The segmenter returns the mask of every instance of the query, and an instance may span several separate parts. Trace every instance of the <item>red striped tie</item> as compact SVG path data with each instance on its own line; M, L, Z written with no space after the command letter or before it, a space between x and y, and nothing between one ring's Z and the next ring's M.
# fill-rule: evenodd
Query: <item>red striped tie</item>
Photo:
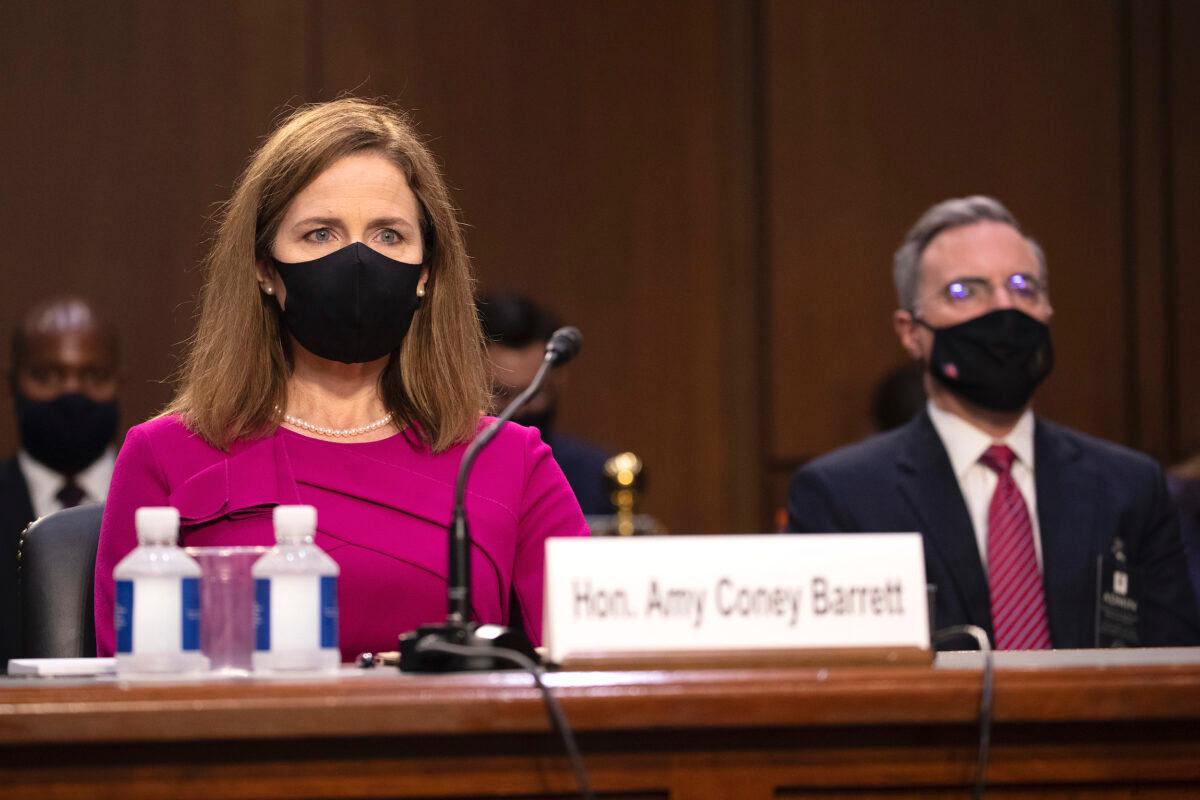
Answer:
M1031 522L1025 502L1011 475L1014 453L1007 446L993 445L979 461L997 473L998 482L989 507L988 518L987 551L990 597L996 648L1003 650L1051 649L1042 579L1037 562Z

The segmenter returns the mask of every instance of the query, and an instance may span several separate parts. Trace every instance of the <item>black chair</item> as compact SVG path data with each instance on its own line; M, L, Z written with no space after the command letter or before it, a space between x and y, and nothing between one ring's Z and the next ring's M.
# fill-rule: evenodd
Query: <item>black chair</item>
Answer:
M94 568L103 509L103 504L90 504L56 511L30 524L21 536L18 568L24 636L23 656L34 658L90 657L96 654L94 619Z

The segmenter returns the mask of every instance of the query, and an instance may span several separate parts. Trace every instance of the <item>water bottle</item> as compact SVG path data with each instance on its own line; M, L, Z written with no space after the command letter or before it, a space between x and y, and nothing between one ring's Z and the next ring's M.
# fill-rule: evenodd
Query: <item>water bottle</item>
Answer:
M255 671L336 671L339 664L337 582L340 567L314 541L316 510L313 506L276 506L273 517L277 544L254 564L252 569L255 585L255 647L252 664Z
M116 639L116 667L118 675L176 673L207 670L207 660L200 651L200 601L199 592L200 566L178 546L179 513L172 507L141 507L134 514L139 545L117 564L113 572L115 587L114 623Z

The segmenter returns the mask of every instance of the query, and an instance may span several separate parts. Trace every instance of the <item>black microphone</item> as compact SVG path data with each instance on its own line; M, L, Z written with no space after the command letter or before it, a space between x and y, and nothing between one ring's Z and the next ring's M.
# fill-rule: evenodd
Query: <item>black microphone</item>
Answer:
M552 335L547 345L546 352L546 359L552 362L552 366L560 366L566 364L577 355L582 345L582 335L578 328L570 326L557 329Z
M495 437L501 428L541 389L551 369L566 363L578 354L582 344L582 335L578 328L568 326L556 330L547 343L544 360L531 384L511 401L495 421L471 442L460 464L455 487L453 516L449 526L448 583L448 614L444 623L420 627L399 637L400 670L408 672L447 672L512 669L511 661L484 656L457 655L441 650L426 649L432 643L440 642L469 647L494 647L516 650L537 661L536 653L522 633L496 625L480 625L472 619L470 565L470 534L465 511L465 494L468 477L479 454Z

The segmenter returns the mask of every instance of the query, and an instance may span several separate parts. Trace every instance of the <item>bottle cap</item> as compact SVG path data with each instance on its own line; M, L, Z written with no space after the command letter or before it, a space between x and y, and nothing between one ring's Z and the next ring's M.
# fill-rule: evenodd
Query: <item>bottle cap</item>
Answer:
M135 511L135 525L140 543L168 544L175 544L178 538L179 518L179 511L172 507L141 507Z
M274 507L273 518L277 542L301 540L314 535L316 524L316 509L309 505L282 505Z

